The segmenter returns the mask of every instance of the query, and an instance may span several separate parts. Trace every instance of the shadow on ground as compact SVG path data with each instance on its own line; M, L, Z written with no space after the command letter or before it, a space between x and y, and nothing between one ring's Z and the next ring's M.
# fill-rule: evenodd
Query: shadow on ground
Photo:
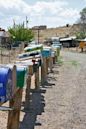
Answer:
M31 89L30 92L30 101L28 101L27 106L28 107L23 109L25 110L22 110L25 114L22 122L20 122L20 128L18 129L34 129L36 125L37 126L41 126L43 124L41 123L38 121L37 122L37 117L38 115L42 115L43 111L44 113L45 102L44 95L46 92L47 88L53 88L51 87L55 86L55 82L56 80L54 76L52 75L55 74L55 71L53 73L49 74L49 77L48 75L47 80L44 84L44 85L41 86L39 90L37 90ZM25 102L24 103L23 101L22 106L25 107ZM58 73L59 75L59 73L57 70L56 73Z
M31 90L30 103L29 101L28 106L27 110L26 108L22 111L26 113L25 114L23 120L20 124L20 129L34 129L35 126L41 126L42 123L38 122L37 121L37 115L41 115L44 111L45 104L44 95L46 92L46 90L42 89L41 89L37 91L35 90Z
M56 83L51 83L47 81L46 81L42 87L43 88L52 88L55 84Z
M41 126L43 124L41 123L38 121L37 122L37 117L38 115L42 115L43 111L44 113L45 102L44 95L46 92L47 88L52 88L52 86L56 85L54 83L50 83L46 81L44 85L38 90L31 89L30 98L30 103L28 100L27 107L28 108L25 108L22 110L25 114L22 122L20 122L20 128L18 129L34 129L36 125L37 126ZM25 106L25 102L23 102L22 104L23 108Z

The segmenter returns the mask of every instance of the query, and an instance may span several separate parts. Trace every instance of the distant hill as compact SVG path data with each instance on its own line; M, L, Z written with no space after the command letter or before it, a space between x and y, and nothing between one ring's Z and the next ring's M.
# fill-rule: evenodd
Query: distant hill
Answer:
M68 24L65 26L55 28L51 28L41 29L39 30L39 41L42 42L46 39L48 39L48 38L57 36L60 37L72 36L76 36L75 35L78 31L79 33L80 27L78 24L68 25ZM35 35L35 40L37 40L38 38L38 30L34 29L33 30L33 31Z

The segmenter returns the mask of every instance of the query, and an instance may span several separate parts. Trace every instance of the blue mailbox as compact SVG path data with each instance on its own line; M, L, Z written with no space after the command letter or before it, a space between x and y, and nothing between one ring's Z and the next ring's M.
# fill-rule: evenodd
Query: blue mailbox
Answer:
M42 56L45 57L50 57L51 55L51 50L49 49L46 49L42 50Z
M0 102L3 103L11 99L12 97L12 72L10 68L4 67L0 67Z

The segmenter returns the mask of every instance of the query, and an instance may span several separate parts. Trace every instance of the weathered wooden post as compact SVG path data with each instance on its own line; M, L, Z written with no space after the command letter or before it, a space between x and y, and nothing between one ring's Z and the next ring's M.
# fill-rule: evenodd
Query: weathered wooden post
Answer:
M50 72L52 72L53 62L53 57L50 56L49 59L49 64Z
M39 88L39 68L38 64L36 64L36 68L35 75L35 89L38 90Z
M46 57L46 74L48 74L48 70L49 64L49 57Z
M19 82L19 80L18 76L20 76L20 72L16 77L16 73L14 76L14 72L15 74L16 72L16 71L13 72L13 79L12 77L13 84L13 88L14 86L13 91L13 97L9 102L9 107L13 109L12 111L9 111L8 116L8 120L7 129L19 129L19 122L20 114L21 106L22 98L23 86L22 88L24 81L23 83L23 79L22 81L21 79L22 83ZM22 72L21 76L22 74L22 77L24 77L24 73L21 71Z
M24 109L27 109L25 110L29 109L28 103L30 102L30 94L31 82L31 77L33 73L32 65L30 65L29 68L28 72L29 71L27 78L26 82L27 80L26 86L27 84L26 89L26 93L25 100L25 104Z
M18 89L16 87L17 82L16 81L16 67L14 67L13 70L12 74L12 78L13 86L12 84L13 88L13 95L14 93L13 97L9 102L9 107L13 109L14 110L10 111L9 110L8 117L7 129L19 129L19 123L20 111L21 107L22 95L22 90L23 92L22 88Z
M19 89L18 90L15 94L13 98L13 99L10 100L9 106L14 109L11 111L9 111L8 118L8 122L7 129L19 129L19 124L20 114L21 106L22 96L22 92L23 90L21 88Z
M46 57L43 57L43 59L41 67L41 84L43 85L46 81L47 76L46 65Z

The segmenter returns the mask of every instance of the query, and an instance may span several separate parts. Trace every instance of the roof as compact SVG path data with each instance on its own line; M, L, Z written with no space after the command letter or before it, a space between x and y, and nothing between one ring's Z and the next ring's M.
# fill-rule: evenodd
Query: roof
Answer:
M77 39L77 41L81 41L86 42L86 38L84 39Z
M76 37L66 37L68 38L63 38L59 40L61 41L70 41L74 39L76 39Z

